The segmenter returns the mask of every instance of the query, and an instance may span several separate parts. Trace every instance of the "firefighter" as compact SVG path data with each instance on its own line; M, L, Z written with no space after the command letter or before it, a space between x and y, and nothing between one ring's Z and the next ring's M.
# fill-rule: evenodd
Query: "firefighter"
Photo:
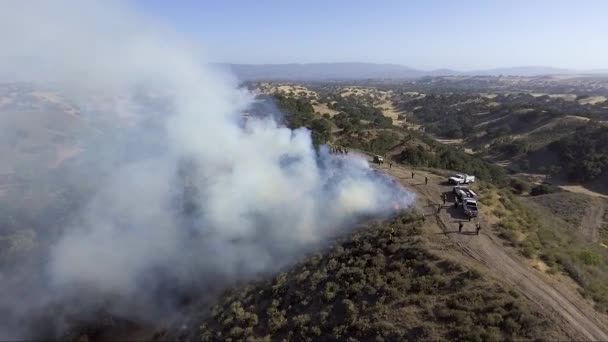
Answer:
M442 207L441 205L440 205L438 205L437 212L438 215L441 211Z
M392 168L392 162L389 162L389 168Z
M411 178L414 179L415 174L413 170L411 173Z
M481 229L481 225L478 221L476 224L476 233L478 236Z
M459 228L458 226L459 230L459 234L460 233L462 232L463 224L462 222L459 222Z
M447 195L445 194L444 193L442 197L443 203L443 205L445 205L447 200Z
M391 228L391 232L389 234L389 238L390 242L393 242L395 233L395 230L392 226Z
M428 177L425 176L425 185L428 185Z

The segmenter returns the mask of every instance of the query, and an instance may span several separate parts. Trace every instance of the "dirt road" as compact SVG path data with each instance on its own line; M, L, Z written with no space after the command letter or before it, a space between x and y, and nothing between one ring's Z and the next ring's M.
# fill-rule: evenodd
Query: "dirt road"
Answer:
M458 210L449 205L451 201L437 214L437 206L441 201L441 197L444 193L451 194L451 187L441 184L445 179L436 175L421 171L416 171L416 177L411 180L411 169L394 165L389 169L383 165L381 169L393 176L418 194L419 198L417 202L420 210L436 218L439 234L443 233L453 246L461 252L463 257L474 261L500 282L513 288L534 303L574 340L589 340L608 341L608 318L595 310L590 302L581 297L572 284L559 281L531 267L528 262L509 247L505 247L500 239L492 231L484 217L479 217L482 228L480 235L475 235L475 223L466 221ZM458 233L458 221L464 222L463 233ZM424 186L424 177L429 177L429 184Z
M579 227L581 231L587 240L594 242L598 242L599 238L599 232L601 228L604 224L604 216L606 208L606 200L599 198L593 198L592 202L587 211L585 215L581 221Z
M564 190L571 192L584 194L596 197L604 198L608 199L608 196L604 194L590 190L580 185L558 185L558 187Z

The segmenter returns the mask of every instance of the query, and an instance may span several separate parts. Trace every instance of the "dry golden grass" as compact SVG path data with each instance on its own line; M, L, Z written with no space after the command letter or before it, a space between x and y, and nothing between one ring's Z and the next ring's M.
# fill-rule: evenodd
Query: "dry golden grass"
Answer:
M590 104L592 105L604 102L608 99L604 96L590 96L592 97L585 98L578 101L581 104Z
M548 265L538 258L536 257L535 257L529 261L530 266L544 273L546 273L549 268Z
M331 117L332 117L338 114L339 112L335 110L331 109L325 104L314 104L312 105L315 111L322 115L327 114Z
M304 93L308 97L312 97L318 99L319 97L318 93L304 86L300 85L291 84L269 83L262 83L258 85L257 90L264 94L269 94L282 93L287 94L292 92L299 95L299 94Z
M605 195L588 189L580 185L561 185L559 187L567 191L577 193L584 194L592 196L604 198L608 198L608 196Z

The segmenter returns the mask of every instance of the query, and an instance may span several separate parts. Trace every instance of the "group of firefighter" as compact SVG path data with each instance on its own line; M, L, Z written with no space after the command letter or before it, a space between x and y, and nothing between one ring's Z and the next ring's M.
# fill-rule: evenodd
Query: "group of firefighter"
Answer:
M329 146L330 153L339 154L348 154L348 150L346 147L336 146Z
M445 192L441 197L442 201L443 201L443 205L439 204L437 210L436 214L439 215L441 211L441 209L445 207L449 198ZM478 218L475 218L475 230L477 236L481 229L481 224ZM389 234L389 238L392 243L395 235L395 230L392 226ZM458 232L461 234L464 226L463 221L458 221ZM412 169L411 176L412 180L415 176L415 173ZM457 198L453 207L457 208L458 204ZM428 177L425 177L425 185L428 185ZM422 215L422 220L425 221L425 217L426 216ZM471 217L469 215L469 221L471 221Z

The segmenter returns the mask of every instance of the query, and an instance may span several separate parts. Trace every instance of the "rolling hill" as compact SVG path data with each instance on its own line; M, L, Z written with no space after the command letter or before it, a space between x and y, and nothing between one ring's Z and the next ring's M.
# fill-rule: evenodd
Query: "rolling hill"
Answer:
M269 80L312 81L381 79L415 79L427 76L439 76L462 75L466 76L485 75L525 76L556 75L567 75L608 73L608 70L581 71L541 66L529 66L489 69L485 70L463 71L442 68L433 70L421 70L398 64L382 64L354 62L350 63L316 63L300 64L296 63L286 64L218 64L223 68L230 69L239 79L247 81Z

